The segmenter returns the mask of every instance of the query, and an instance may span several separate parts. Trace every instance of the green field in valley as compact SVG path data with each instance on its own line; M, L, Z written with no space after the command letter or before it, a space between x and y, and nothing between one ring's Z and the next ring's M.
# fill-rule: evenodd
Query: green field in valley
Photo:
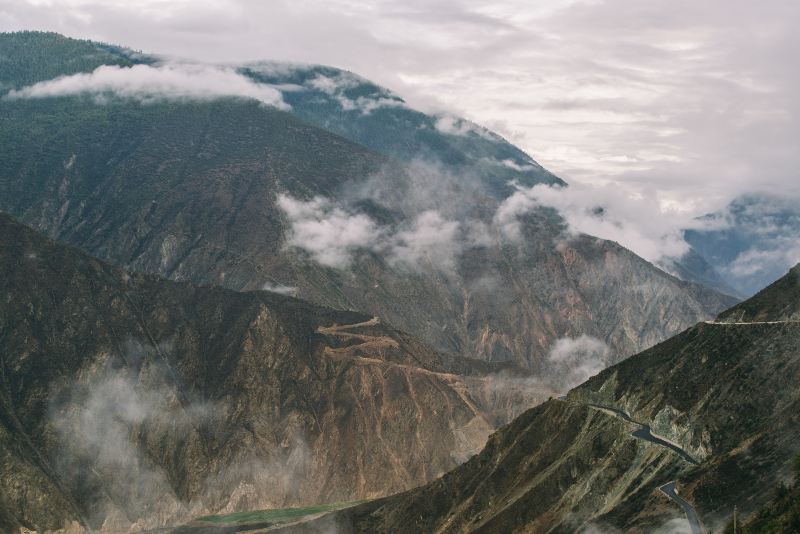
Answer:
M298 508L269 509L235 513L231 514L206 516L196 518L196 521L200 521L219 524L237 524L242 523L265 522L281 523L296 520L306 516L324 512L342 509L357 505L367 501L361 500L357 501L352 501L318 505Z

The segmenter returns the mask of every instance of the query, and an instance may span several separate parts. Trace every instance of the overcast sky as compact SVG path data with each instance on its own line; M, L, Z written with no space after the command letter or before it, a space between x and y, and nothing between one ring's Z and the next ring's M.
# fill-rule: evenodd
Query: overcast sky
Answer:
M604 184L658 201L662 207L682 211L682 218L718 208L738 193L760 190L798 193L800 69L795 66L800 45L800 3L796 0L536 0L369 1L355 0L139 0L0 0L0 30L41 29L121 44L142 50L210 61L281 60L328 64L348 69L389 87L422 108L440 105L500 132L570 183Z

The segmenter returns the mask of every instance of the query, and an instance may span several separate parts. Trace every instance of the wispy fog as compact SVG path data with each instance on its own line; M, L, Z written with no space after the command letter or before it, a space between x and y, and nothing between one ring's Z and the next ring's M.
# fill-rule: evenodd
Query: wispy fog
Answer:
M164 344L157 349L130 339L125 345L123 358L97 359L98 368L88 371L72 383L59 385L51 394L48 425L58 437L61 447L51 461L65 484L93 506L88 515L90 521L106 530L133 531L184 522L198 515L282 505L296 496L298 489L307 479L311 455L299 429L283 428L286 438L265 450L234 444L243 438L227 402L206 400L184 393L167 364L159 364L159 355L170 352L170 344ZM222 442L216 438L220 435L228 436Z
M611 352L608 346L602 341L587 335L583 335L573 338L563 338L556 340L549 352L547 362L547 375L551 384L558 390L563 392L580 384L601 371L611 364Z

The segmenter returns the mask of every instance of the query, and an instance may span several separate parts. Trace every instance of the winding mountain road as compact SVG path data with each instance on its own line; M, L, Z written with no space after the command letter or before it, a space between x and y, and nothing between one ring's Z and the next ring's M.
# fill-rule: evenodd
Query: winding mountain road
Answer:
M703 322L706 324L715 325L768 325L787 324L791 324L800 323L800 320L792 320L770 321L763 321L741 322L712 321L711 320Z
M588 403L589 406L606 411L611 412L615 415L624 420L641 427L630 434L634 437L668 448L676 453L686 461L694 465L699 465L699 462L695 459L677 444L663 437L653 433L649 426L633 419L625 412L614 407L598 404Z
M699 465L698 461L677 444L663 437L653 433L649 425L637 421L624 411L612 406L590 403L585 404L640 427L632 432L631 436L669 449L676 453L685 461L693 465ZM696 510L690 503L679 496L676 491L677 481L674 480L658 488L661 492L681 507L685 514L692 534L705 534ZM557 400L568 402L566 395L560 395Z
M703 534L703 528L696 511L692 505L678 495L675 489L676 481L672 481L660 487L659 490L676 503L683 509L689 523L692 534Z

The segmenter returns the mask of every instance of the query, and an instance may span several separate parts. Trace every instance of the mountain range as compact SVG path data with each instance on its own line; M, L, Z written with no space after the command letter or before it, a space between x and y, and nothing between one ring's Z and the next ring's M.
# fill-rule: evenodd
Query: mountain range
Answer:
M526 203L513 191L522 184L562 184L525 154L494 134L456 118L428 116L412 110L391 94L348 73L323 67L245 66L213 74L267 81L285 97L278 107L235 96L164 94L164 76L185 76L199 84L208 75L165 65L157 58L114 47L47 34L25 32L0 36L0 56L16 58L1 80L8 93L0 101L0 208L49 236L124 268L202 284L218 284L235 290L274 289L326 306L375 314L439 349L487 361L510 362L543 376L548 373L548 355L555 340L588 335L609 346L610 362L637 352L734 303L734 297L670 276L617 244L572 233L553 209ZM155 77L162 85L120 95L113 82L120 76Z
M798 257L797 237L800 232L800 209L793 199L764 193L739 196L722 210L700 218L701 228L685 231L685 238L695 251L702 256L713 270L733 291L725 290L726 294L750 296L782 276L786 269L792 266Z
M303 532L481 532L573 531L583 528L646 532L680 520L715 525L726 520L733 505L748 513L769 502L762 489L788 477L796 432L798 269L743 303L758 278L739 283L724 268L745 252L754 232L732 248L730 234L687 232L692 252L666 272L616 243L573 231L555 209L538 202L532 190L568 185L498 134L445 112L423 113L392 92L345 70L322 66L275 63L198 64L49 33L0 33L0 459L0 529L137 531L185 523L200 515L367 500L363 503L290 528ZM216 526L188 524L189 531L220 531Z

